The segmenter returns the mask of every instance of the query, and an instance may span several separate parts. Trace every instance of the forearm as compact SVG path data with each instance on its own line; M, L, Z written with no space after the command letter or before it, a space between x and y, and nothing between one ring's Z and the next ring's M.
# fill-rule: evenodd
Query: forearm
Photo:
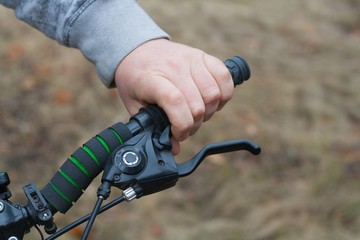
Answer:
M16 16L42 32L49 37L58 41L60 44L71 47L79 48L85 56L96 65L97 73L106 86L112 86L114 74L117 66L128 53L143 43L152 39L168 37L148 16L137 4L135 0L65 0L61 1L51 0L0 0L0 3L15 10Z
M50 38L55 39L62 45L68 45L65 41L66 36L64 31L69 22L68 22L72 16L81 10L81 6L84 6L87 0L73 0L75 1L67 0L63 1L49 0L0 0L0 3L7 7L15 9L14 10L17 18L24 21L33 27L39 30Z

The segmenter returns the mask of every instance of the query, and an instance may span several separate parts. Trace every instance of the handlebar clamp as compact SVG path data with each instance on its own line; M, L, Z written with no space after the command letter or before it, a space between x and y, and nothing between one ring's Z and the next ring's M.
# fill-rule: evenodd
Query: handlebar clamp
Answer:
M9 199L9 197L0 200L0 239L23 239L24 234L28 232L32 226L37 225L43 225L46 233L51 234L55 233L57 229L56 225L53 221L53 215L50 209L49 205L40 192L34 184L29 184L23 187L24 192L29 202L24 206L16 203L12 203ZM11 192L6 188L6 196L11 196ZM7 185L10 183L10 179L8 178ZM7 175L6 173L0 173Z

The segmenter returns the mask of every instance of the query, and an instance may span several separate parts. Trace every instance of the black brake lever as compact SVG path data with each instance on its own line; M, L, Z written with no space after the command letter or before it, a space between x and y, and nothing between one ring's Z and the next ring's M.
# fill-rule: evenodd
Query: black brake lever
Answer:
M257 144L245 139L240 139L231 141L208 144L198 153L191 159L185 163L177 164L171 151L171 134L168 127L163 132L159 132L156 128L138 135L119 147L111 156L104 170L104 174L102 178L103 183L99 190L103 191L101 187L109 188L107 187L114 186L123 190L127 194L127 190L131 187L131 194L125 197L129 200L158 192L174 186L180 177L184 177L190 175L200 165L204 158L210 155L230 152L242 150L246 150L255 155L260 154L261 150Z
M245 150L255 155L260 155L261 149L256 143L249 141L245 139L239 139L231 141L224 142L214 143L206 145L200 152L196 154L193 158L186 162L181 164L177 164L178 172L180 177L184 177L189 175L196 170L196 168L200 165L204 158L210 155L217 154L225 153L234 151Z

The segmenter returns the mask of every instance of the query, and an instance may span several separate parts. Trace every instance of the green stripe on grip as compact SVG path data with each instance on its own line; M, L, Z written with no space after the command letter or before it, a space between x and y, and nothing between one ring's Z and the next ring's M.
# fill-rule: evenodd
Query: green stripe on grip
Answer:
M96 138L104 147L107 151L110 155L110 153L111 151L108 145L104 139L97 135Z
M119 140L120 144L123 144L123 140L119 134L113 129L111 129L111 130L117 138Z
M59 195L60 196L65 200L70 203L72 204L73 203L71 199L68 197L61 191L52 183L50 181L50 185Z
M65 179L78 189L82 191L83 191L79 185L66 173L60 169L59 172Z
M91 178L90 174L89 173L85 167L84 167L80 161L74 157L73 156L69 159L84 173L84 174L90 178Z
M90 148L85 145L82 146L82 147L91 157L96 163L99 167L100 166L100 162L94 153Z

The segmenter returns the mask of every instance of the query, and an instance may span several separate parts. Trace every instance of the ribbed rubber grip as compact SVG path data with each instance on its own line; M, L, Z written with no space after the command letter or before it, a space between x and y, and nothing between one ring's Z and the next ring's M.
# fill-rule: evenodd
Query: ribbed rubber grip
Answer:
M124 142L130 139L132 135L130 131L124 123L117 123L103 131L91 139L73 153L70 158L69 157L50 181L41 191L46 200L58 211L62 213L66 213L80 197L93 180L104 168L106 162L111 152L113 151Z

